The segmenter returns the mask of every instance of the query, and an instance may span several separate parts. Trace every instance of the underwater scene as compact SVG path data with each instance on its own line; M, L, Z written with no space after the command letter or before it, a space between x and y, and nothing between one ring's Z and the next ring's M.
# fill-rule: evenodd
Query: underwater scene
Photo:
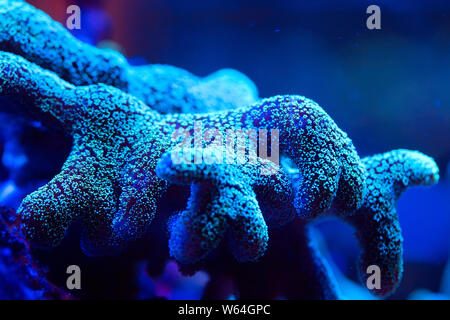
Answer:
M450 2L446 1L395 1L189 0L0 0L0 300L450 300Z

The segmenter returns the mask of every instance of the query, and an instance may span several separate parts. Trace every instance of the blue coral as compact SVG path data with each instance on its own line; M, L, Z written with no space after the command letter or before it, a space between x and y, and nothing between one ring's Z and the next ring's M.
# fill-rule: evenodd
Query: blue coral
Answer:
M249 79L237 71L222 70L202 79L178 68L160 65L133 67L117 52L94 48L75 39L61 26L44 13L21 1L0 0L0 95L14 100L20 112L33 114L46 124L58 124L73 140L72 149L60 172L48 183L26 197L18 210L19 218L13 224L18 235L23 232L27 239L12 241L28 249L28 243L54 246L61 242L73 221L81 220L84 226L81 244L86 254L93 255L115 253L126 245L128 241L142 237L157 213L160 200L169 185L188 185L191 191L186 208L169 220L169 251L187 274L203 266L212 276L205 297L225 297L214 289L227 275L232 275L241 298L303 298L336 299L339 293L326 265L308 235L308 223L322 216L336 215L354 227L362 249L359 267L362 282L366 280L367 265L377 264L382 270L382 289L373 291L374 295L386 296L395 290L402 276L402 239L394 203L405 189L414 185L432 185L439 179L437 167L432 159L418 152L398 150L360 160L352 142L321 107L311 100L301 96L277 96L257 102L257 90ZM194 138L204 129L216 130L216 137L225 137L228 130L271 132L270 153L279 151L284 163L271 162L267 154L261 155L262 145L267 144L267 135L259 139L260 154L255 163L234 161L230 163L217 161L219 156L228 157L228 151L209 138L197 143ZM216 160L199 162L174 162L173 154L181 152L191 158L208 153ZM0 263L9 273L13 253L4 251ZM25 271L12 271L28 279L32 269L27 265ZM237 139L236 149L247 149L247 141ZM33 297L25 281L21 295ZM189 139L180 147L179 129ZM260 278L280 279L279 283L262 282ZM18 256L30 257L28 251L20 248ZM1 222L2 229L12 225Z
M185 264L180 267L188 274L200 269L207 270L212 277L205 293L205 298L223 299L234 293L244 299L274 299L282 297L290 299L337 299L341 297L336 281L308 232L308 223L300 218L284 227L271 229L271 244L263 257L258 262L243 264L230 263L225 251L199 264ZM362 206L351 215L347 215L343 219L354 227L357 238L361 245L361 257L359 263L360 279L364 286L369 275L365 272L368 266L375 265L380 266L381 276L381 288L370 290L375 296L387 296L395 291L400 282L403 271L402 248L402 238L396 209L396 201L407 188L414 186L429 186L437 183L439 177L437 165L431 158L417 151L403 150L395 150L362 159L366 169L367 179L367 189ZM295 170L289 170L293 185L298 178ZM228 291L223 288L235 288L235 291ZM232 281L233 285L222 283L225 281ZM336 210L331 210L328 214L336 214Z
M86 85L102 83L113 86L129 93L139 98L154 109L162 113L185 112L202 112L246 106L257 101L257 90L253 82L240 72L229 69L220 70L202 79L182 69L166 65L130 66L124 57L116 51L93 47L76 39L60 24L52 19L45 13L22 1L14 0L0 0L0 50L17 54L46 69L54 72L63 79L75 85Z
M361 280L365 283L368 276L366 272L367 267L371 265L379 266L382 274L381 289L373 289L372 292L376 295L385 296L391 293L396 289L400 282L403 270L402 245L403 239L396 209L396 202L403 192L411 186L431 186L439 181L439 170L433 159L419 152L400 149L362 159L367 171L367 193L362 206L351 216L346 217L345 220L355 227L357 237L362 249L359 266Z
M174 114L164 116L150 109L138 99L110 86L102 84L78 87L61 80L54 73L44 70L21 57L8 53L0 53L0 85L1 93L15 99L27 108L42 113L58 121L73 138L73 149L60 173L49 183L25 198L19 210L27 235L36 241L55 245L60 241L71 222L81 217L87 227L83 242L84 249L94 254L110 247L122 247L123 240L139 237L145 230L155 214L157 202L165 188L166 182L158 178L154 171L159 157L180 143L171 137L177 129L182 128L189 132L193 131L195 122L202 122L204 128L214 128L219 130L224 137L228 128L280 130L279 145L281 154L286 154L298 165L302 173L302 186L294 191L294 203L298 214L307 218L314 218L330 208L335 197L335 205L342 212L351 212L361 204L364 185L363 167L350 139L339 129L331 118L314 101L298 96L277 96L241 109L208 114Z
M241 262L256 260L264 254L268 241L268 228L265 221L272 222L272 225L282 225L294 219L295 215L295 208L274 212L274 208L285 208L294 200L290 182L282 171L277 171L276 165L269 161L265 162L259 161L255 164L247 163L240 166L221 163L217 160L227 157L225 150L218 148L214 158L215 162L208 164L185 163L175 164L170 153L163 155L159 162L156 172L161 177L173 183L184 185L191 185L191 193L186 210L172 218L170 225L170 236L169 245L171 255L182 263L194 263L206 257L212 250L216 248L229 229L229 240L231 249L236 259ZM190 156L193 160L195 152L207 152L193 149ZM268 175L261 174L261 169L274 174ZM257 199L256 193L262 201L260 206Z

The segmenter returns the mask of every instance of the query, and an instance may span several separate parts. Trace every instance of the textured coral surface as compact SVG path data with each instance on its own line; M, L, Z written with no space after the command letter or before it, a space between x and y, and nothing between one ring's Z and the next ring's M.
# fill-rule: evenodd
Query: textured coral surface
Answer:
M138 237L152 220L156 209L156 202L165 188L165 182L157 177L155 170L157 161L162 154L180 143L173 138L176 130L181 128L194 135L194 124L200 122L204 128L217 129L222 137L228 128L280 130L279 144L280 152L292 158L302 171L302 185L295 192L294 205L301 216L308 218L315 217L329 208L336 196L336 205L342 211L350 212L358 207L362 199L363 187L363 167L351 142L320 107L310 100L299 96L280 96L264 100L246 108L210 114L173 114L164 116L154 111L134 97L105 84L77 87L62 80L53 74L11 53L0 53L0 82L2 93L15 99L24 105L50 115L59 121L73 138L73 148L59 175L46 185L25 198L19 210L28 236L41 243L56 244L62 239L67 228L75 218L80 217L85 221L86 229L83 245L87 252L109 247L120 246L123 239Z
M402 273L402 237L395 206L402 192L410 186L436 184L439 178L437 166L432 159L416 151L399 150L360 159L351 140L319 105L307 98L294 95L276 96L258 101L256 88L248 78L234 70L222 70L202 79L176 67L159 65L132 67L118 52L94 48L75 39L61 26L44 13L21 1L0 0L0 95L13 101L19 114L35 117L48 126L56 125L72 138L72 149L60 171L51 181L25 197L18 210L18 218L1 224L2 240L24 233L26 240L13 240L23 246L16 254L28 257L28 241L35 246L56 246L64 239L70 226L81 220L83 227L81 246L86 254L95 256L120 253L130 241L147 237L150 224L161 211L161 199L169 186L185 186L191 190L186 208L170 217L167 222L169 255L176 259L185 275L205 269L211 276L204 298L226 298L236 292L240 298L299 298L338 299L339 293L332 275L309 235L309 222L333 214L353 226L362 249L359 265L361 281L366 282L368 265L378 265L383 273L382 288L373 290L374 295L387 296L398 286ZM148 257L157 274L168 257L166 253L155 249ZM17 292L32 299L34 292L27 292L30 266L16 272L25 282ZM254 142L260 154L252 158L250 152L240 159L236 151L248 148ZM33 276L45 282L36 287L49 293L52 287L40 273ZM232 135L232 148L224 147L230 132L244 132L244 140ZM12 253L1 256L0 267L10 268ZM279 151L281 163L273 156Z
M95 48L76 39L60 24L54 21L45 13L24 2L15 0L0 0L0 50L11 52L22 56L28 60L56 73L63 79L76 85L86 85L104 83L113 86L130 93L139 98L156 110L163 113L182 112L205 112L211 110L218 110L249 105L257 100L257 90L255 86L246 76L239 72L231 69L220 70L203 79L198 78L185 70L168 65L130 66L124 57L118 52L111 50Z

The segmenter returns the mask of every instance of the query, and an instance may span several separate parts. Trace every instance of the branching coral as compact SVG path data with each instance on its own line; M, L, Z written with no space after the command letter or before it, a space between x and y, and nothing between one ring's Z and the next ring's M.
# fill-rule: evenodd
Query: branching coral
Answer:
M270 161L261 161L256 164L246 163L239 167L224 164L219 160L226 157L226 150L210 148L210 155L204 154L205 158L209 157L211 164L181 163L177 165L173 163L171 154L167 153L161 159L156 171L159 176L177 184L191 185L191 194L187 209L172 220L170 224L170 231L171 235L169 243L172 256L182 263L192 263L200 260L219 245L229 226L231 248L238 261L254 260L262 256L266 250L268 239L268 231L266 222L277 225L282 225L292 220L295 216L295 209L287 207L293 202L293 196L289 179ZM261 169L274 174L269 175L261 174ZM199 150L192 150L190 157L194 157L195 152L203 152ZM273 208L287 208L275 213ZM261 208L257 201L255 191L259 196Z
M373 294L384 296L393 291L399 283L402 272L402 239L394 203L403 191L412 185L430 185L438 181L438 170L433 160L417 152L398 150L360 160L350 139L315 102L300 96L276 96L256 103L256 88L245 76L233 70L222 70L203 79L175 67L158 65L132 67L120 53L95 48L76 40L59 24L53 21L44 13L21 1L0 0L0 94L14 100L22 110L36 114L40 120L56 123L73 139L73 147L59 174L48 183L26 197L18 210L20 218L15 223L32 242L43 245L57 245L73 221L80 219L84 225L82 247L86 253L94 255L115 252L129 240L141 237L157 212L158 202L169 184L190 186L191 192L186 209L172 217L169 223L169 251L187 274L202 267L209 271L212 279L204 297L227 297L216 288L228 275L232 275L241 298L338 298L339 294L325 263L308 237L307 222L325 215L336 215L354 227L362 248L360 267L361 280L365 282L367 265L378 265L382 272L382 288ZM279 150L282 157L290 160L292 168L270 160ZM236 262L222 263L230 256L223 242L226 237ZM244 140L232 135L231 149L228 140L230 131L244 133ZM271 279L274 271L280 282L261 282L260 277ZM248 146L257 144L258 156L252 157ZM235 150L246 150L242 159ZM259 137L252 140L252 133L262 132ZM205 113L220 109L225 111Z
M73 138L73 149L60 173L49 183L25 198L19 210L27 236L36 241L53 245L58 243L73 220L81 217L87 228L82 242L86 251L94 254L107 248L121 246L123 240L137 237L142 234L152 219L156 210L156 203L165 188L166 183L155 175L155 169L159 156L179 145L178 128L194 134L196 123L200 122L205 129L217 129L222 137L226 136L226 129L236 128L247 130L279 130L279 149L296 163L302 172L302 186L294 191L295 208L301 217L310 218L318 216L333 204L342 212L351 212L358 208L362 200L364 181L363 167L350 140L321 108L311 100L298 96L278 96L241 109L209 114L177 114L164 116L150 109L138 99L115 88L103 84L78 87L59 79L54 73L44 70L21 57L8 53L0 53L0 92L59 121ZM236 148L246 148L242 145Z
M60 24L54 21L45 13L22 1L12 0L0 0L0 50L14 53L22 56L28 60L56 73L63 79L75 85L86 85L102 83L116 87L139 98L154 109L162 113L185 112L203 112L245 106L255 102L257 98L257 90L254 84L243 74L231 69L225 69L214 73L203 79L197 77L182 69L164 65L153 65L134 67L130 66L122 55L115 51L95 48L76 39Z
M362 251L359 267L361 280L365 283L368 276L366 272L367 267L371 265L378 265L382 272L381 289L373 289L372 292L376 295L384 296L392 292L400 283L403 267L401 230L395 206L396 201L407 188L420 185L429 186L436 183L439 179L438 168L433 159L421 153L407 150L397 150L382 154L362 159L368 173L367 184L367 193L362 206L354 215L346 217L345 220L355 227L357 237L360 243Z
M265 255L258 262L241 264L230 261L225 251L213 256L204 263L180 266L187 275L199 269L207 270L211 276L211 280L205 292L205 298L226 298L231 294L236 294L243 299L272 299L282 297L293 299L339 299L339 292L333 277L308 233L308 225L302 218L284 227L272 229L270 233L271 242ZM356 235L361 245L361 258L359 263L360 277L364 285L368 276L366 272L368 266L375 265L380 266L381 276L381 289L371 289L372 293L379 296L386 296L393 292L400 282L402 271L402 237L397 214L395 210L396 201L407 188L420 185L427 186L437 183L439 178L437 165L432 159L419 152L406 150L396 150L369 157L363 159L367 174L367 191L362 206L353 215L342 218L355 228ZM291 178L295 185L295 171L291 171ZM230 280L234 285L223 285ZM337 213L330 210L330 214Z

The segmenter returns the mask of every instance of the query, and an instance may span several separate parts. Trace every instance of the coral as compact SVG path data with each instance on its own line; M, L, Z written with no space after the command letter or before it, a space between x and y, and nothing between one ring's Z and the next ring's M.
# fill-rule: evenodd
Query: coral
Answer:
M22 300L51 299L71 299L70 295L47 281L44 273L31 256L30 246L17 229L14 222L16 218L13 210L0 207L0 299L18 299Z
M235 70L225 69L216 72L202 79L193 75L186 70L166 65L130 66L124 57L118 52L111 50L95 48L76 39L59 23L54 21L45 13L22 1L12 0L0 0L0 50L17 54L38 65L57 74L63 79L75 85L86 85L102 83L116 87L139 98L154 109L162 113L185 112L203 112L245 106L255 102L257 98L257 90L254 84L243 74Z
M230 260L225 250L198 264L181 264L182 271L189 274L201 269L207 270L211 277L209 284L205 292L205 298L224 299L235 293L242 299L273 299L281 297L292 299L338 299L340 295L334 278L309 235L307 222L299 218L296 221L280 228L272 228L270 234L271 242L265 255L259 261L240 264ZM353 226L361 246L361 255L359 266L361 282L365 285L368 275L365 271L369 265L379 265L381 272L381 289L371 289L372 294L379 296L387 296L395 290L401 279L402 271L402 236L395 207L396 201L405 190L412 186L429 186L436 183L439 178L437 164L430 158L417 151L403 150L396 150L368 157L362 159L367 171L367 190L362 206L352 215L343 217L343 220ZM297 178L294 169L289 176L294 182ZM232 281L232 285L223 283ZM333 210L329 214L337 214Z
M306 218L316 217L328 209L332 204L342 212L351 212L358 208L362 200L364 181L363 167L350 139L319 106L309 99L298 96L279 96L263 100L246 108L209 114L184 114L162 115L152 110L138 99L110 86L102 84L77 87L60 79L53 73L43 69L19 56L2 52L0 56L0 86L2 94L17 100L22 107L57 120L73 138L73 148L60 173L46 185L25 198L19 210L26 235L35 241L45 244L55 245L63 238L66 230L74 219L81 218L85 223L86 231L83 237L83 245L87 252L95 254L111 247L120 247L124 239L132 239L140 236L151 221L156 210L157 201L168 184L155 175L155 168L161 155L180 145L179 128L193 135L199 131L195 124L201 123L203 128L218 130L221 137L230 129L279 131L279 151L293 160L302 173L302 185L294 191L294 205L299 215ZM238 150L246 145L237 145Z
M372 292L376 295L384 296L392 292L399 284L403 270L401 230L395 206L396 201L408 187L421 185L428 186L436 183L439 179L438 168L433 159L419 152L406 150L395 150L390 152L362 159L368 174L367 181L367 193L363 204L354 215L343 218L355 228L357 237L360 243L362 250L359 267L361 280L365 283L368 276L366 270L369 265L378 265L382 273L381 289L373 289Z
M59 24L44 13L19 0L0 0L0 95L14 101L3 111L31 113L48 126L55 124L74 140L72 149L60 172L48 183L26 197L19 208L17 217L3 209L0 224L0 245L5 248L0 256L0 273L12 273L15 277L11 283L0 282L0 286L16 286L5 290L24 298L61 298L66 296L47 281L31 257L28 243L55 246L63 239L69 226L77 219L85 225L81 241L84 252L90 255L115 253L126 245L127 241L142 238L157 212L159 201L169 185L190 186L187 208L169 218L169 254L178 261L183 272L189 274L203 267L212 278L205 292L205 298L226 298L236 290L240 298L297 298L338 299L339 294L334 280L308 233L309 222L324 216L335 215L353 226L362 249L359 265L361 282L366 282L366 266L378 264L382 273L382 287L371 292L384 297L395 290L402 276L402 236L394 203L406 188L416 185L432 185L439 179L437 167L432 159L416 151L398 150L360 160L350 139L316 103L302 96L277 96L257 102L257 89L248 78L234 70L221 70L202 79L182 69L166 65L131 66L120 53L93 47L76 40ZM157 261L150 267L152 275L161 272L167 252L156 250ZM223 286L231 278L233 286ZM259 152L252 155L252 144ZM278 150L283 161L278 164Z
M230 246L237 260L242 261L254 260L263 255L266 249L268 240L268 229L266 223L273 225L282 225L292 220L296 216L295 209L289 206L293 201L293 194L289 180L276 166L273 162L260 160L255 165L248 162L239 167L227 165L218 160L227 157L226 149L210 148L207 153L203 150L203 158L208 160L211 164L199 164L182 162L178 164L174 164L170 153L163 155L156 169L157 175L175 184L191 185L191 194L186 211L181 213L171 220L169 245L171 255L183 263L191 263L201 260L213 249L217 247L228 229L230 230ZM193 149L188 157L193 158L196 152L202 151ZM261 174L262 170L273 174ZM257 202L255 191L259 196Z

